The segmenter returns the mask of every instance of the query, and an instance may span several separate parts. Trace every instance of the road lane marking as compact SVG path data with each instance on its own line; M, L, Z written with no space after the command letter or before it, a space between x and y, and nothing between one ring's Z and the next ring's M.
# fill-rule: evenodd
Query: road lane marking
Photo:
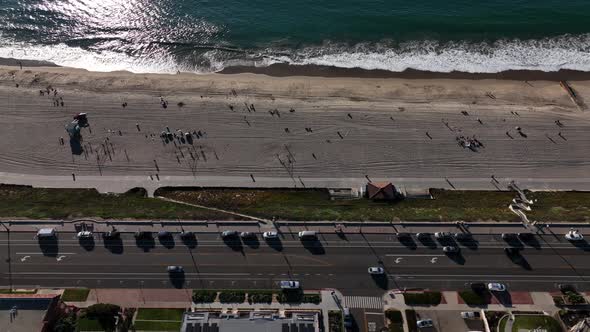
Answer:
M39 252L18 252L15 254L20 255L49 255L53 254L54 255L58 254L69 255L74 255L77 253L61 252L51 252L47 253Z
M64 255L60 255L60 256L56 258L56 261L60 262L62 260L67 257Z
M404 257L398 257L395 259L395 263L398 264L400 263L403 258Z
M443 257L446 255L438 254L387 254L384 256L391 257Z
M438 257L434 257L429 261L433 264L437 263L437 261Z
M23 262L27 260L27 259L31 257L32 256L25 256L20 259L22 263Z

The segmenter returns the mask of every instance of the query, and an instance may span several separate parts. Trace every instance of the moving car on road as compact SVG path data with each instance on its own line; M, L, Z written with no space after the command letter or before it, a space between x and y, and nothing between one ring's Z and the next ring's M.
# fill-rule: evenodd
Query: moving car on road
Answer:
M380 275L384 274L384 269L381 267L369 267L368 269L368 273L374 275Z
M423 320L419 320L416 322L416 326L419 328L424 328L431 327L433 326L433 322L432 319L421 319Z
M426 239L431 237L431 233L416 233L416 237L419 239Z
M38 238L52 238L57 236L57 234L54 228L43 228L38 230L37 235Z
M402 233L397 233L397 238L400 239L407 239L411 238L411 234L410 233L400 232Z
M171 273L180 273L184 272L183 266L168 266L167 269L168 272Z
M170 232L162 230L158 232L158 237L161 238L168 238L172 236Z
M136 239L145 239L153 237L151 232L143 231L139 231L134 234L134 235Z
M266 239L274 239L278 238L278 233L275 231L268 231L263 233L263 238Z
M505 240L512 240L517 238L517 235L514 233L502 233L501 238Z
M194 232L190 231L182 231L180 234L180 238L185 239L191 238L195 236Z
M569 241L582 241L584 238L582 234L577 230L570 230L567 234L566 232L565 238Z
M443 248L443 252L448 253L455 253L459 251L459 248L455 246L444 246Z
M114 229L113 230L102 233L103 238L106 239L115 239L120 237L120 232Z
M504 284L498 283L488 283L487 286L488 290L498 292L502 292L506 290L506 286Z
M298 234L299 238L302 240L309 239L307 240L312 240L317 238L316 232L314 231L300 231Z
M458 240L470 240L471 238L471 234L469 233L455 233L454 236L455 239Z
M279 284L281 289L298 289L300 288L300 284L299 281L289 280L285 280L287 281L280 281L280 283Z

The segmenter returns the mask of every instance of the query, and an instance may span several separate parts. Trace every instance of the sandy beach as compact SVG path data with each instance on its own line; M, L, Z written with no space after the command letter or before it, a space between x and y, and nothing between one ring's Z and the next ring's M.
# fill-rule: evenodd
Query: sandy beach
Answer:
M200 185L199 179L206 177L244 177L254 182L260 177L290 180L293 186L302 186L313 179L313 186L322 186L321 178L447 178L473 178L489 180L491 175L502 178L535 179L556 184L560 179L586 181L590 178L590 111L576 105L557 81L422 78L418 79L290 76L278 77L252 73L195 75L132 74L125 72L100 73L61 67L20 67L2 66L0 70L0 122L3 128L0 134L0 172L52 176L101 176L142 176L150 183L167 176L184 176L194 179L186 185ZM81 154L73 154L64 126L79 112L87 112L90 128L82 128ZM590 81L580 80L570 82L581 102L590 98ZM189 141L175 139L167 143L159 136L167 130L191 134ZM460 146L460 142L471 142L470 147Z

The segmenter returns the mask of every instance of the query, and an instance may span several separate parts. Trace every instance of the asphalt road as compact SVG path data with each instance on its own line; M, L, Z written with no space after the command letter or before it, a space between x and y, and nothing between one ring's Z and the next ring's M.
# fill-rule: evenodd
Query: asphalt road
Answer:
M106 242L96 234L94 240L81 243L73 233L60 233L58 242L40 244L33 233L10 233L11 264L8 263L8 240L6 231L0 234L2 286L9 286L11 275L14 286L126 288L160 288L164 287L209 288L259 288L276 287L277 281L289 279L299 280L305 289L337 288L347 295L380 295L386 289L421 287L433 289L459 289L475 281L494 281L505 282L511 290L553 290L557 283L571 283L582 289L589 289L590 263L587 256L590 247L587 243L575 245L557 236L547 235L537 236L532 241L512 243L522 251L515 259L508 258L502 249L509 245L498 235L474 235L474 241L459 243L460 253L451 257L442 252L442 245L435 240L422 242L415 239L402 243L393 235L367 234L321 234L318 242L303 245L294 234L284 234L280 241L268 243L261 239L247 242L237 241L224 242L217 234L197 234L196 240L182 241L176 236L163 242L156 237L151 241L136 241L131 233L123 233L120 241ZM171 279L166 270L167 265L182 265L186 273L182 276ZM382 265L388 274L383 278L374 278L367 273L367 267Z

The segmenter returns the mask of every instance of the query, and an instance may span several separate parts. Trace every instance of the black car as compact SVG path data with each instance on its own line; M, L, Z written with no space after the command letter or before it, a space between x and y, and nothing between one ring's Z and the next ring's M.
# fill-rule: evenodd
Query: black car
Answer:
M180 233L180 237L184 239L194 238L193 237L195 236L194 232L190 231L183 231Z
M470 285L472 290L477 293L482 293L486 291L487 291L487 287L485 283L471 283L471 285Z
M471 234L469 233L455 233L454 236L456 240L470 240L471 238Z
M514 233L502 233L501 237L503 238L501 239L508 240L512 240L517 238L517 235Z
M139 231L134 234L134 235L136 239L139 239L152 238L152 234L151 232L143 231Z
M562 293L571 292L577 293L575 286L571 284L560 284L559 283L558 288Z
M522 240L527 241L525 240L530 240L534 237L533 233L527 232L521 232L523 233L518 233L518 237Z
M120 237L120 232L116 230L111 230L113 231L108 231L103 233L102 235L104 239L116 239Z
M409 233L397 233L397 238L400 239L406 239L411 238L411 234Z

